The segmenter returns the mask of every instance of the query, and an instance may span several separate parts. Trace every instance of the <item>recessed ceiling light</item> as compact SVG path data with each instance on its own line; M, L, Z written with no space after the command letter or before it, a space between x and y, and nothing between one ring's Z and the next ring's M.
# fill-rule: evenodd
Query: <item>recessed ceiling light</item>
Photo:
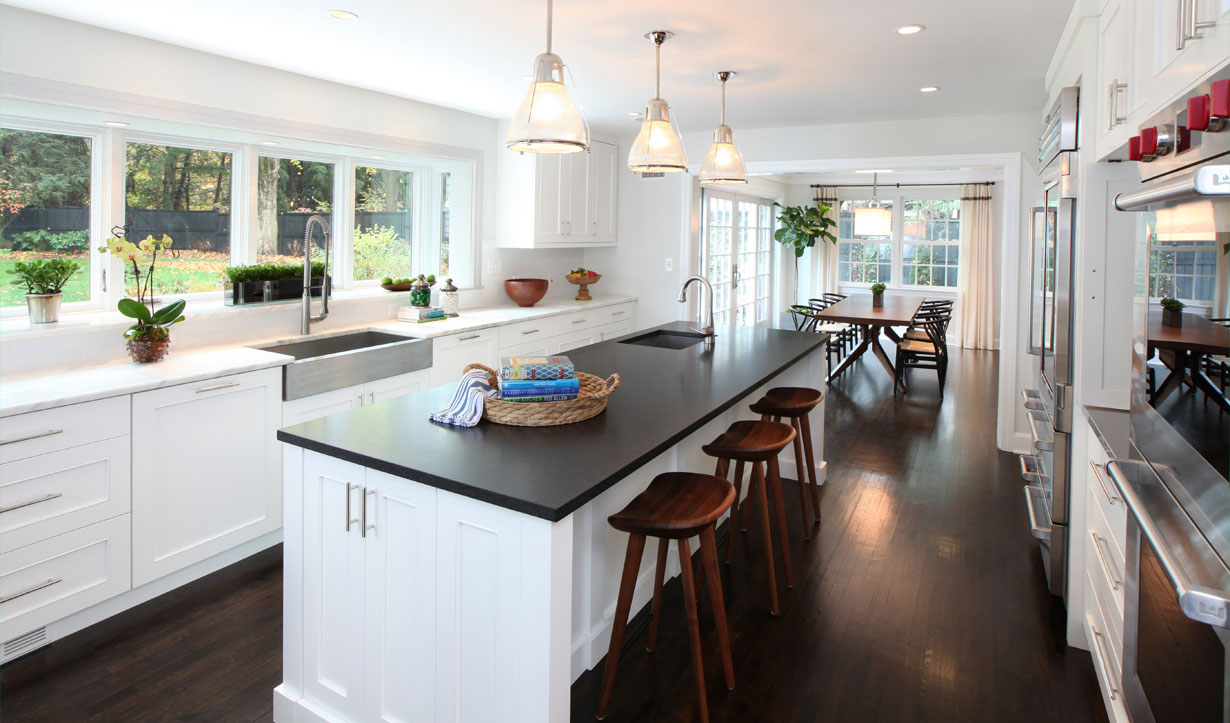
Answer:
M278 145L277 141L264 140L259 142L260 145L273 146Z
M103 121L103 124L108 126L115 127L126 127L130 125L128 122L118 121L112 120Z
M909 25L904 25L894 28L894 32L900 35L912 35L920 33L925 30L925 26L920 24L907 24Z
M354 12L345 10L335 9L328 12L329 17L338 20L345 21L356 20L359 16Z
M383 155L372 155L371 157L374 159L383 159L386 157Z
M941 89L937 86L930 85L919 88L919 91L923 93L932 93Z
M640 117L641 113L638 111L628 111L630 112L626 112L626 116L635 118Z

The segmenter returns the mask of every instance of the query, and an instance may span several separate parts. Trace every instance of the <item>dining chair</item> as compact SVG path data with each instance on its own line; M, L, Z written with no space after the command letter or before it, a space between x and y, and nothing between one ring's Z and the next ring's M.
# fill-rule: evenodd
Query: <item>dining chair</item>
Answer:
M904 381L906 368L917 368L936 369L938 377L941 397L943 397L949 358L946 340L946 331L951 318L951 309L937 308L929 310L921 310L916 314L912 328L919 330L925 335L925 339L913 338L903 338L897 346L895 370L896 381ZM899 386L895 383L894 396Z
M834 359L840 360L844 355L845 346L842 337L843 331L832 327L845 325L836 325L829 323L822 323L817 315L822 308L811 305L791 305L787 310L790 314L796 331L805 331L817 333L829 333L830 337L826 343L826 355L830 369L834 368Z
M1230 354L1212 354L1204 356L1205 375L1216 376L1221 392L1225 394L1230 378ZM1230 327L1230 318L1210 318L1211 322L1225 326ZM1224 414L1225 410L1219 406L1219 412Z
M955 301L950 299L925 299L920 306L919 313L924 313L932 311L947 311L950 317ZM924 341L928 340L926 332L921 329L911 325L902 336L903 338Z

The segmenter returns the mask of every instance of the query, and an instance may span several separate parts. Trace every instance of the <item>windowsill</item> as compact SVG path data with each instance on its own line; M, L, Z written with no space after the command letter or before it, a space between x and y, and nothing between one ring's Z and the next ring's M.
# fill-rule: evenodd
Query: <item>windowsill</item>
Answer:
M922 294L932 294L944 297L951 297L955 298L958 294L959 289L949 287L907 286L901 286L887 285L886 291L891 292L895 291ZM871 283L855 282L843 282L839 281L837 286L851 289L870 290Z

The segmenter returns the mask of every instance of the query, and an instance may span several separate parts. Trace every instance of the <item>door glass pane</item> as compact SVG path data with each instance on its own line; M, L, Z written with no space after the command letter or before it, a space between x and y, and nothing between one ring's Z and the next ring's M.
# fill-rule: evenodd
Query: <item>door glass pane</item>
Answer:
M452 191L451 174L444 171L441 176L440 238L439 245L439 271L438 276L445 277L449 275L449 251L451 232L451 214L450 207L452 199Z
M410 277L415 271L412 267L412 234L413 188L414 176L413 172L371 167L355 167L355 192L353 280L378 280L386 276L396 279Z
M308 218L314 214L322 215L332 228L333 184L334 163L267 157L261 156L259 160L257 205L258 231L257 259L259 263L302 263L304 233ZM313 236L313 259L323 261L324 249L321 233L316 229Z
M90 250L91 139L76 136L20 130L1 129L0 134L0 220L2 227L0 251L0 307L25 305L26 286L10 284L15 263L52 258L67 258L81 268L69 278L63 290L62 303L88 301L90 297Z

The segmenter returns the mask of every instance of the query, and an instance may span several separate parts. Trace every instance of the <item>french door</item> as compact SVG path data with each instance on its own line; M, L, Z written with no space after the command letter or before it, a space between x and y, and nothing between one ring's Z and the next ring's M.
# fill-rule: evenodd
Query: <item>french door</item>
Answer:
M776 223L771 200L706 189L703 192L702 267L714 290L714 327L768 325L772 319L773 271L772 234Z

